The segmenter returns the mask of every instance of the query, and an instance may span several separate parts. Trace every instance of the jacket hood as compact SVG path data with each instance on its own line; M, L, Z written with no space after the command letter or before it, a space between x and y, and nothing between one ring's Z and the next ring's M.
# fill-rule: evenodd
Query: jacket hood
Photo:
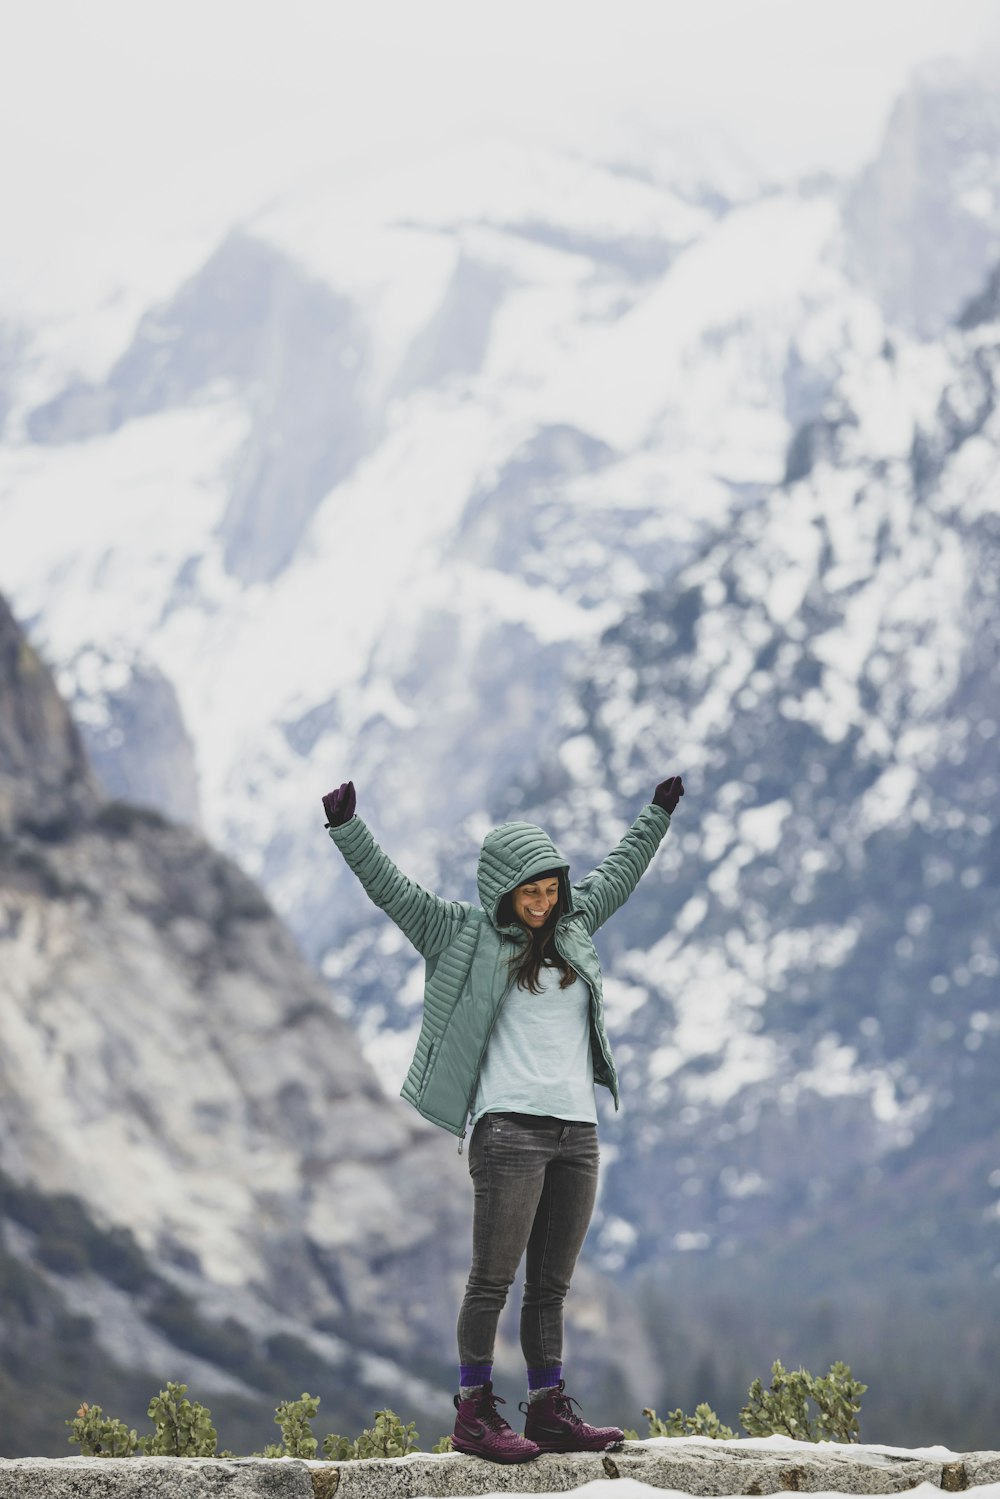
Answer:
M535 875L550 869L559 869L566 875L570 865L548 835L538 826L524 822L510 822L499 826L487 834L483 842L477 869L477 886L482 906L494 926L498 926L497 916L499 904L503 896ZM564 883L571 910L572 892L567 878Z

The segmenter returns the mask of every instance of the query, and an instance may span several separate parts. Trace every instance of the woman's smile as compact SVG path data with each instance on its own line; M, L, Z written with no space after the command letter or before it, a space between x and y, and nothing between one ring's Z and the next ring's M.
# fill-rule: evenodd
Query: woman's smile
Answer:
M515 916L523 923L532 927L538 927L544 925L558 901L559 889L559 878L547 878L540 881L528 882L515 888L512 895Z

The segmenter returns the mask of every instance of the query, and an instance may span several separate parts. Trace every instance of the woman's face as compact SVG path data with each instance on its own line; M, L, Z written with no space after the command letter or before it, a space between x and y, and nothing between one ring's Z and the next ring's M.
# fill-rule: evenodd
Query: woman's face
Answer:
M530 929L539 929L545 924L557 904L559 895L559 877L548 877L543 879L525 883L515 888L511 895L515 917Z

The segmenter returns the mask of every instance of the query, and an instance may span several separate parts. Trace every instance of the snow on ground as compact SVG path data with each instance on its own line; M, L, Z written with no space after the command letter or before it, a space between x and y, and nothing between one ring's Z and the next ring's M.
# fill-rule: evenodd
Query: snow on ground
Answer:
M630 1478L596 1480L571 1491L585 1499L643 1499L647 1496L656 1496L660 1499L691 1499L688 1495L676 1490L665 1489L643 1483ZM921 1499L941 1499L941 1489L926 1481L907 1492ZM977 1499L1000 1499L1000 1484L990 1484L976 1487L973 1491ZM502 1494L498 1491L477 1497L479 1499L519 1499L518 1491L504 1490ZM813 1495L813 1499L843 1499L842 1495L827 1491L819 1491Z

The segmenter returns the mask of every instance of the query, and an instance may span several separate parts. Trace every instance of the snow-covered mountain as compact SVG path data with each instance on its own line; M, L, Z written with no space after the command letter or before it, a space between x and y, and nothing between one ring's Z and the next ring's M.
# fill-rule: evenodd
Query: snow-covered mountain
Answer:
M974 71L955 62L937 62L920 68L894 107L879 154L853 186L845 205L847 264L859 283L871 288L890 320L925 337L939 337L981 287L1000 256L1000 99L991 70Z
M766 1360L897 1355L909 1284L934 1284L945 1305L975 1282L995 1297L997 1174L987 1143L997 1095L996 748L997 328L993 103L974 82L934 69L918 76L893 117L879 158L857 184L766 188L738 172L713 193L698 176L472 145L347 187L316 174L243 218L171 287L144 304L132 278L118 303L87 307L66 330L19 331L0 456L0 582L52 663L108 787L201 825L266 891L327 979L391 1096L401 1080L421 994L416 960L357 890L322 833L319 795L350 774L377 836L411 874L453 896L472 897L476 845L490 823L513 813L543 821L583 873L669 770L683 769L689 789L659 860L603 941L626 1108L605 1130L607 1170L590 1258L645 1285L651 1326L686 1325L700 1358L714 1352L703 1330L716 1314ZM720 1289L736 1279L759 1310L718 1313ZM962 1376L973 1383L990 1354L973 1342ZM986 1438L956 1427L935 1434L969 1446ZM711 1374L728 1391L735 1363Z
M470 152L342 201L316 185L235 230L170 300L148 312L99 380L71 376L37 405L13 404L2 460L5 583L55 663L88 731L115 737L129 792L140 795L148 750L123 723L153 673L178 695L178 777L189 778L182 741L190 735L205 829L265 883L300 935L331 901L332 876L303 780L321 788L339 766L369 757L382 722L405 731L411 762L402 799L377 756L366 778L366 807L396 805L401 832L441 772L438 745L478 719L467 685L470 650L495 660L494 639L525 634L558 674L564 656L621 614L623 600L656 580L755 485L779 479L792 427L817 412L854 319L871 319L824 254L837 220L832 200L776 195L713 214L632 177L577 162L497 151L493 160ZM406 693L400 650L454 609L464 615L461 657L427 639L416 674L448 672L452 686ZM443 835L471 811L485 811L508 769L483 763L433 822ZM548 488L570 530L549 545L526 532L525 497L536 480ZM517 737L534 730L530 712L511 723ZM823 316L806 330L802 308L816 303ZM628 244L650 247L639 272ZM38 393L29 358L22 389ZM159 772L146 795L161 800Z

